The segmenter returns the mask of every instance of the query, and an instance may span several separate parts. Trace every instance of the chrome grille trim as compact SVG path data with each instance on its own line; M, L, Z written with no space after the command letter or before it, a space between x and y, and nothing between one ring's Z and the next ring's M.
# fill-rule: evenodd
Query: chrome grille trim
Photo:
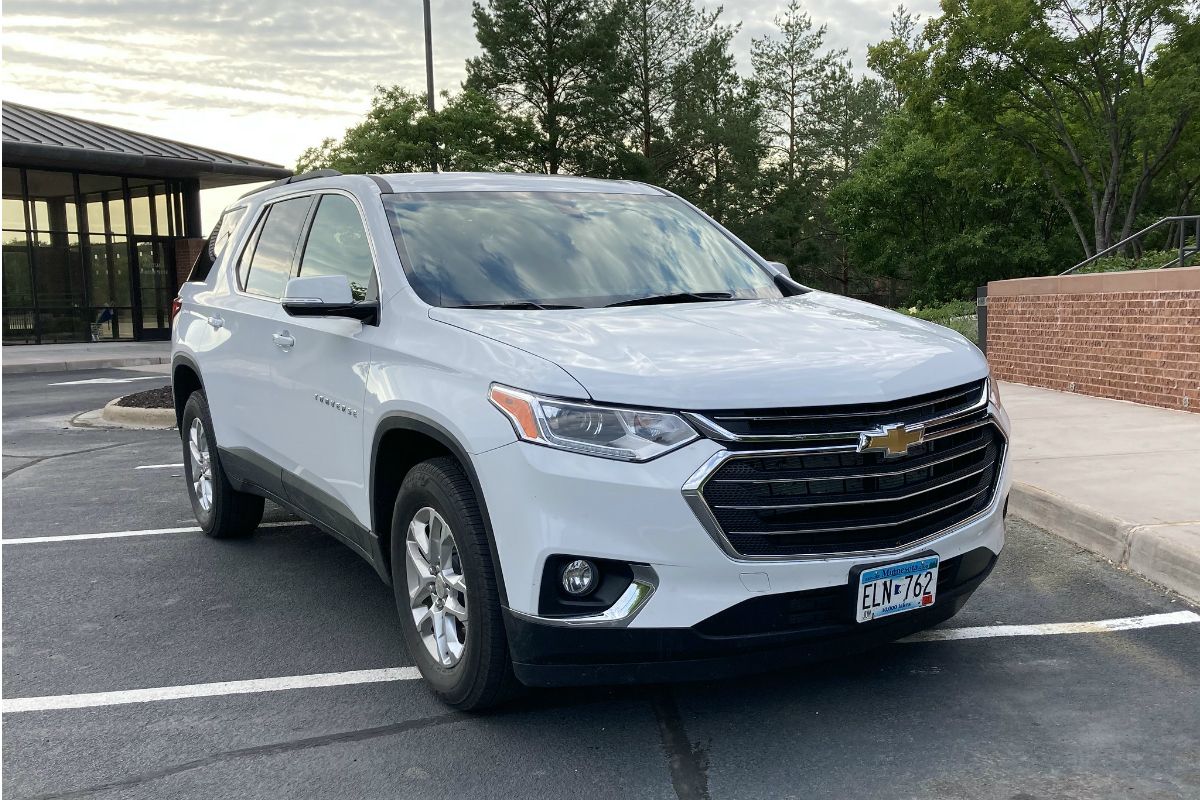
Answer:
M857 441L862 430L812 433L768 434L741 434L735 433L718 424L715 420L805 420L844 417L876 417L885 422L888 416L925 405L932 405L934 401L927 401L922 403L874 412L849 413L845 414L784 416L777 417L725 415L717 414L706 415L698 412L683 412L683 416L709 438L720 441L754 443L852 440ZM938 415L905 423L910 426L923 425L928 428L951 423L988 408L989 392L988 380L983 380L976 400L968 407L948 414ZM951 394L936 400L938 402L959 396ZM960 396L968 397L970 393L963 391Z
M713 414L710 419L717 420L789 421L798 421L822 419L873 416L885 416L919 408L926 405L931 405L929 401L902 406L891 407L884 411L872 412L859 412L820 414L782 415L741 415ZM969 389L959 393L947 395L937 400L944 401L953 398L960 397L967 398L974 391Z
M969 450L965 450L953 455L906 469L901 470L843 475L836 475L811 477L755 479L751 478L725 479L712 479L711 484L762 484L816 482L834 480L849 480L884 477L892 477L932 467L970 455L981 450L986 449L987 445L980 445ZM801 453L806 455L815 452L811 449L804 449ZM926 437L926 439L938 437Z
M1008 441L987 401L987 388L985 383L984 393L987 416L966 424L926 432L925 441L934 440L987 426L994 427L999 443L994 464L996 472L990 485L979 491L901 522L891 521L880 525L862 526L858 529L900 524L933 515L953 506L969 502L990 491L994 492L986 507L969 516L919 539L888 548L857 549L813 554L764 555L744 554L734 548L702 493L714 474L731 460L857 452L857 444L777 448L753 450L721 450L711 456L686 481L681 490L683 497L706 531L729 559L739 562L796 562L850 558L886 557L921 547L953 533L996 511L1003 499L999 490L1004 479ZM988 445L981 446L913 468L887 473L875 473L864 477L884 477L927 468L986 449ZM817 478L785 478L763 481L751 479L724 479L719 483L799 482L809 480L839 480L857 477L833 475ZM747 535L757 535L832 532L857 529L853 526L837 526L825 529L810 529L802 531L738 532ZM959 418L956 413L950 421ZM935 425L948 420L938 420Z

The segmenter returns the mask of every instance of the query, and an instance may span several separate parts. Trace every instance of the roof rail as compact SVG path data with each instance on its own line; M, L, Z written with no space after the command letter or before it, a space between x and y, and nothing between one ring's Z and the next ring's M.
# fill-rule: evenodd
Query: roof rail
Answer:
M287 177L249 191L240 196L239 200L259 192L274 188L312 179L332 177L337 177L343 174L335 169L318 169L305 172L300 174Z

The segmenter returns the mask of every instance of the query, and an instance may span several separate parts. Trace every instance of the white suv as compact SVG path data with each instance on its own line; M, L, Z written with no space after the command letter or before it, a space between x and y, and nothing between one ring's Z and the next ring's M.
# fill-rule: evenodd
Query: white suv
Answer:
M987 575L1004 543L1009 425L980 351L952 330L796 284L687 201L645 184L552 176L469 174L340 175L324 172L290 178L244 197L225 212L178 303L173 336L174 392L193 510L206 533L219 539L252 533L269 498L345 542L393 586L408 650L432 688L454 707L481 709L516 687L671 680L778 666L886 642L950 618Z

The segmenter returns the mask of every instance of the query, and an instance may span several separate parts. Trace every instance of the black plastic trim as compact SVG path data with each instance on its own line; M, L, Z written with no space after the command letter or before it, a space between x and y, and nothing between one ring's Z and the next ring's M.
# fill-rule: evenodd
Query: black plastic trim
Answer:
M391 583L377 555L378 547L374 535L356 522L345 505L266 458L244 448L219 448L221 464L230 478L240 490L264 496L345 544L369 563L386 583Z
M175 382L175 372L179 366L187 366L197 377L200 383L200 390L204 392L204 378L196 361L190 356L180 351L173 356L171 364L171 380L173 401L175 406L177 426L181 437L183 436L182 425L182 409L187 398L180 398L176 395Z
M557 554L548 557L545 561L539 595L538 615L544 617L573 617L598 614L612 607L633 581L634 575L631 565L627 562L597 558L585 555L569 555ZM599 579L593 591L584 597L571 597L561 587L561 572L566 565L575 559L584 559L594 564L599 574Z
M282 477L282 467L248 448L236 447L229 448L218 446L221 463L227 477L237 490L258 493L262 491L270 493L272 497L283 496L285 492Z
M248 191L240 196L239 200L264 191L308 180L333 177L339 177L343 174L337 170L327 169L318 169L280 179L261 187Z
M384 434L394 430L405 430L425 435L447 448L457 459L462 466L471 485L479 505L495 573L501 604L507 608L508 598L500 559L485 496L474 465L466 448L448 431L436 423L426 418L403 412L390 412L382 417L373 435L369 481L372 516L372 531L380 531L382 526L391 526L391 517L381 520L375 518L375 483L379 446Z
M380 194L391 194L395 191L390 184L378 175L374 174L370 174L366 176L371 179L377 186L380 190Z
M281 300L282 309L290 316L301 317L343 317L357 320L366 325L378 326L381 306L377 300L342 303L304 303L292 302L286 297Z

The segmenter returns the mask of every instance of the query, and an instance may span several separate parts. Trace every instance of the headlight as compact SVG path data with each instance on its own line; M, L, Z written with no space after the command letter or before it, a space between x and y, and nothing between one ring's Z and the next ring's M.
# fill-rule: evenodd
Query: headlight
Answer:
M998 407L1002 407L998 385L998 381L994 378L989 376L987 380L989 402Z
M489 400L508 417L519 437L523 440L590 455L630 461L646 461L677 448L697 438L697 433L679 416L668 413L610 407L545 398L493 383L489 391Z

